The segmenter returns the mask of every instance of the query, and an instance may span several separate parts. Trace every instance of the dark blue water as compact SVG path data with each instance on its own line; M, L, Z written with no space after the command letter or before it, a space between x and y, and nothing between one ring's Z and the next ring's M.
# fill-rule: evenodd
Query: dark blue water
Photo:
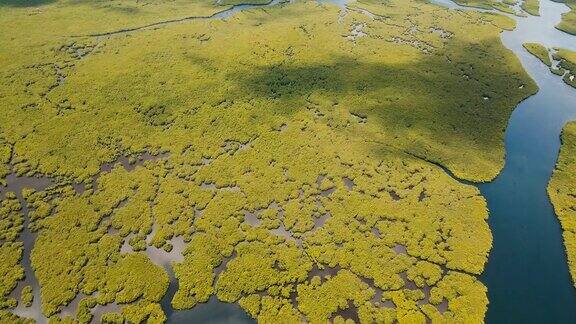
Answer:
M521 103L512 114L506 133L505 141L507 154L505 167L495 181L478 186L488 203L490 214L489 222L494 238L494 242L485 273L480 277L488 288L489 306L486 321L490 323L576 323L576 293L569 275L561 229L547 195L546 188L555 165L560 145L560 132L565 123L576 118L576 90L564 84L559 77L552 75L546 66L522 48L522 42L537 42L549 47L561 47L576 50L576 38L553 28L560 20L560 14L569 10L566 6L547 0L541 0L541 17L515 18L518 27L513 32L504 32L502 36L503 43L519 57L524 67L540 88L538 93ZM451 8L456 6L452 3L448 3Z
M553 28L559 20L559 13L566 10L565 6L546 0L542 0L542 18L518 19L518 29L503 35L504 44L513 50L521 60L524 67L539 86L539 92L519 105L512 115L506 134L506 147L507 155L505 168L494 182L478 186L487 200L490 213L489 223L494 236L494 244L486 270L481 279L487 286L490 303L486 320L490 323L576 323L576 294L568 270L561 229L547 195L546 188L555 165L560 145L560 132L565 123L576 118L576 90L564 84L559 77L552 75L546 66L525 51L520 45L524 42L538 42L548 46L557 46L576 49L576 38Z

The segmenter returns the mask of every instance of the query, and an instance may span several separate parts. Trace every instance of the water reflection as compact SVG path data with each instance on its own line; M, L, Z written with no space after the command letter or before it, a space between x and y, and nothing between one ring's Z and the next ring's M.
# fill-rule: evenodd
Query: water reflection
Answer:
M31 266L30 254L35 242L36 234L29 230L29 226L28 207L21 191L27 189L43 190L53 185L53 180L47 177L21 176L12 173L7 176L6 181L7 185L0 188L0 199L4 199L7 192L14 192L21 205L24 218L23 229L17 240L23 242L23 255L21 263L24 269L25 275L25 279L19 282L17 286L9 296L19 301L22 290L26 285L32 287L33 299L32 305L26 307L23 303L19 302L17 307L11 311L20 316L33 319L38 323L47 323L47 319L43 315L41 311L41 302L40 287Z

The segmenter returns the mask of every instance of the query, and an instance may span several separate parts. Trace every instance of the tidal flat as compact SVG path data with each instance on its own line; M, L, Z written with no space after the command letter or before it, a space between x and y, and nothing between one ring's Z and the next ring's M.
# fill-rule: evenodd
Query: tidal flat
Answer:
M242 3L233 1L100 1L36 0L28 3L11 0L0 3L0 21L6 30L0 37L0 106L0 179L2 198L0 209L0 322L31 321L57 323L153 323L193 321L285 323L370 323L483 322L489 305L486 285L481 280L492 245L487 202L475 184L496 179L505 162L504 132L515 106L539 90L515 54L502 43L500 34L517 26L513 18L492 12L454 10L417 0L367 0L343 3L307 1ZM498 2L480 7L517 14L523 7ZM526 10L539 11L533 1Z

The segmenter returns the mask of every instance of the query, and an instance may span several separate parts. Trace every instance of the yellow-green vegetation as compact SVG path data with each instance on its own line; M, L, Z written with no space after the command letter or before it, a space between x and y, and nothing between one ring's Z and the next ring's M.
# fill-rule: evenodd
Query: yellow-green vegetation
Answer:
M140 167L130 174L123 167L119 166L98 178L98 190L79 196L69 189L61 192L52 202L57 205L57 210L52 216L36 221L39 232L31 257L32 263L41 288L42 310L48 316L58 313L59 307L67 304L80 292L87 296L97 292L96 303L104 305L112 302L126 304L138 300L142 302L155 303L159 302L168 287L168 277L164 270L150 261L147 256L141 253L120 254L123 237L132 232L139 233L151 231L151 223L145 221L146 211L150 212L150 194L154 194L155 179L153 173L145 173L146 168ZM123 215L123 210L132 210L133 206L140 206L138 218L127 219L126 224L118 224L117 215ZM139 222L139 228L126 228L132 221ZM120 230L118 234L107 233L112 226ZM118 208L122 202L126 202L122 208ZM146 206L142 206L142 201L146 201ZM114 215L110 216L115 209Z
M246 4L266 4L272 2L269 0L220 0L215 3L221 6L233 5Z
M521 8L528 13L535 16L539 16L540 14L539 1L541 0L524 0L521 4Z
M545 64L549 67L551 67L552 63L548 49L542 45L538 43L524 43L523 46L528 52L535 56L539 59Z
M576 288L576 224L574 221L576 218L576 188L574 185L576 182L576 122L570 122L564 128L561 137L562 144L555 170L548 186L548 193L563 230L563 238L566 249L570 272Z
M571 10L563 14L561 22L555 27L558 29L576 36L576 0L552 0L556 2L565 3Z
M24 287L21 292L21 300L24 306L29 307L32 305L34 296L33 295L33 290L31 286L29 285L28 285Z
M576 88L576 52L561 48L548 49L542 45L537 43L526 43L522 46L548 66L551 72L562 77L564 82L569 85Z
M3 323L9 323L26 324L30 324L34 323L34 320L29 319L21 317L11 313L11 312L4 310L0 310L0 322Z
M11 158L12 146L3 139L5 138L0 137L0 185L5 186L6 184L5 178L10 172L9 163Z
M23 228L23 224L24 220L21 211L20 203L13 192L7 192L0 204L0 300L0 309L15 307L18 303L16 299L9 297L10 293L16 288L18 281L24 279L24 268L19 264L22 257L23 249L23 243L17 241L19 235Z
M559 62L559 69L565 72L563 76L563 80L568 84L576 88L576 52L561 48L556 50L553 54L553 58Z
M159 302L169 286L167 273L147 256L150 245L172 252L172 239L180 237L187 243L182 262L172 264L179 288L171 303L177 309L191 308L215 295L223 302L237 302L252 316L262 322L374 322L482 322L488 302L484 285L475 277L483 271L492 242L485 201L475 187L458 182L437 165L443 165L458 177L479 182L493 179L504 164L503 134L514 105L537 90L512 53L501 44L499 33L514 26L512 19L493 14L453 11L415 0L365 1L353 3L345 15L336 6L304 1L244 12L224 20L196 20L137 28L190 15L208 15L221 7L207 2L151 2L73 3L58 1L31 8L6 5L0 8L0 21L7 32L1 34L0 104L6 109L0 116L1 131L11 157L6 160L17 174L40 174L52 177L58 184L45 190L24 190L32 230L39 233L30 258L41 289L42 312L56 323L61 309L82 295L75 320L89 322L96 305L118 304L121 311L104 315L105 322L162 322L166 319ZM137 166L100 167L125 155L132 162L145 153L169 153ZM87 185L84 192L73 190L73 181Z

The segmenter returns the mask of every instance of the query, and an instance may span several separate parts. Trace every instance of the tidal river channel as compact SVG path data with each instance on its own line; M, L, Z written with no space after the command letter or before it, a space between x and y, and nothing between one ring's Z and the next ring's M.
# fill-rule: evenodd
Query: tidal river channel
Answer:
M480 278L488 288L489 305L486 323L576 323L576 293L569 274L561 229L548 197L546 189L557 159L560 146L560 135L562 127L569 121L576 119L576 90L563 83L561 78L550 73L547 67L523 48L522 44L528 42L539 43L547 47L560 47L576 51L576 38L555 28L560 21L561 14L570 10L565 5L547 0L540 0L541 16L513 17L517 23L516 30L502 32L502 43L517 55L525 69L536 82L539 88L538 93L519 104L513 113L506 131L506 164L499 176L492 182L478 186L487 201L490 212L489 222L494 238L494 243L485 272ZM471 8L459 7L449 0L435 1L452 9L475 10Z

